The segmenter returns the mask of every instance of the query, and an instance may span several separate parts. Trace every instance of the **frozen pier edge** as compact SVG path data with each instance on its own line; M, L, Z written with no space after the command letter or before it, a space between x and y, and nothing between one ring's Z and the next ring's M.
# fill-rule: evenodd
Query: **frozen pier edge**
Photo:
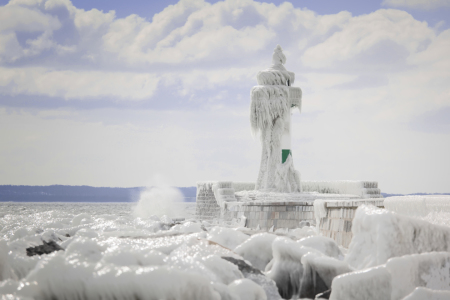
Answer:
M293 229L299 227L299 222L304 221L317 225L323 235L334 239L339 245L348 246L352 237L351 230L351 224L356 208L363 204L370 204L383 208L383 200L377 182L369 181L302 181L302 189L306 192L296 193L287 193L267 192L255 190L255 183L221 181L197 182L197 199L196 214L198 219L207 220L218 219L224 221L234 221L251 228L259 228L265 230L283 228Z

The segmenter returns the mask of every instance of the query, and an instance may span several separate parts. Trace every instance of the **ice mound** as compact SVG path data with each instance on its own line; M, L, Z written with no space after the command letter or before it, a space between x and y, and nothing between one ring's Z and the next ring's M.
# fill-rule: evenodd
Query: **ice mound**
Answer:
M273 234L267 233L258 233L260 234L253 235L238 246L234 250L234 251L252 264L252 266L260 270L264 270L267 265L273 258L272 251L272 244L277 236Z
M308 253L312 253L321 256L327 256L327 253L331 253L339 256L340 251L336 244L336 247L339 252L330 251L323 245L327 245L330 241L324 237L312 240L309 238L297 242L285 237L277 237L272 244L273 260L266 266L266 275L276 282L280 295L285 299L289 299L294 296L299 297L301 296L301 288L304 281L305 283L303 289L307 290L311 288L306 284L313 284L315 281L307 277L311 275L315 276L315 272L310 272L304 276L304 266L302 262L302 257ZM305 246L306 243L310 246ZM335 247L329 247L332 249ZM317 247L318 249L312 248Z
M390 274L386 268L380 267L375 267L373 268L364 270L345 274L337 277L332 281L330 300L359 300L363 299L368 300L372 300L391 299L391 278Z
M229 228L223 227L219 227L215 226L209 230L207 239L218 244L223 246L229 249L235 249L239 245L249 238L249 236L239 231Z
M230 250L248 239L249 235L230 228L206 226L192 219L187 221L181 218L173 219L173 215L158 217L150 213L145 217L135 217L131 204L77 204L59 204L31 205L15 204L5 210L5 215L0 218L0 233L4 239L0 240L0 295L5 295L6 299L186 299L266 299L269 292L270 300L280 300L275 283L260 273L242 272L237 265L221 257L244 261L241 256ZM27 256L26 248L39 249L48 244L59 245L64 251ZM35 218L28 218L31 213Z
M398 300L403 299L411 293L415 293L415 287L422 287L435 290L450 290L450 252L434 252L420 254L408 255L389 259L386 264L342 275L335 278L332 283L332 290L330 299L344 299L348 300L357 299L387 299ZM427 291L418 291L415 297L428 293ZM436 295L443 294L438 292ZM430 299L428 298L419 298L422 299Z
M202 232L203 230L200 223L192 222L189 221L182 224L178 224L172 227L171 229L172 231L176 231L184 233L191 233Z
M259 285L248 279L241 279L235 281L229 285L229 290L233 293L239 296L239 299L244 300L268 300L264 291Z
M308 225L309 226L304 226L300 228L293 229L293 230L289 232L290 236L291 236L297 239L301 239L307 237L318 235L318 234L315 227L312 227Z
M318 294L323 293L330 290L333 280L336 276L353 271L346 262L337 259L332 257L328 257L322 254L314 253L310 252L302 256L303 274L301 281L300 293L300 297L305 298L313 298Z
M327 237L319 236L312 236L310 237L304 238L298 241L298 242L301 246L313 248L319 251L325 255L331 257L342 260L344 257L339 247L333 239Z
M211 282L228 285L244 277L237 267L216 254L239 257L231 251L191 234L186 236L178 246L164 254L146 247L138 247L130 245L111 244L111 239L108 246L103 242L81 237L76 237L65 250L42 256L36 266L17 284L1 284L0 293L14 293L18 296L31 297L38 299L148 299L222 299ZM245 283L244 288L240 293L248 296L255 295L256 299L261 299L259 290ZM8 250L3 242L0 246L3 255ZM7 270L7 265L3 264L1 271ZM262 290L265 296L264 288L257 286Z
M218 282L225 284L230 284L236 280L242 279L244 277L237 266L222 258L216 255L211 255L201 259L201 262L218 277Z
M450 228L431 224L425 221L402 215L386 210L376 208L372 206L361 206L356 211L352 227L353 238L349 246L348 253L345 259L354 269L362 269L386 263L389 258L418 253L441 251L450 251Z
M155 267L140 267L139 269L131 267L114 268L107 265L100 267L92 268L85 264L81 264L76 267L70 265L60 257L55 257L47 262L52 266L39 268L27 277L28 284L20 292L26 296L33 296L39 299L134 299L138 298L145 299L220 299L219 293L215 292L207 278L194 273L187 273L167 266ZM51 274L59 272L60 276L55 276ZM61 273L69 274L61 277Z
M231 257L227 257L223 256L222 258L236 265L242 273L244 277L251 280L261 287L262 287L266 295L268 300L280 300L281 298L278 292L278 289L274 281L267 277L259 270L253 267L243 260Z
M332 239L317 235L315 229L308 226L294 230L280 230L274 233L256 231L246 228L233 228L214 220L209 223L175 218L174 215L137 217L130 205L63 205L53 204L42 211L33 206L20 206L23 210L17 210L0 217L0 233L3 238L0 242L0 295L7 295L12 299L165 299L265 299L272 300L306 298L313 299L322 293L324 298L350 300L355 299L447 299L450 288L450 275L449 228L431 224L419 219L372 207L359 207L355 217L353 227L354 238L346 256ZM38 247L51 242L57 244L65 250L41 255L27 256L25 249Z

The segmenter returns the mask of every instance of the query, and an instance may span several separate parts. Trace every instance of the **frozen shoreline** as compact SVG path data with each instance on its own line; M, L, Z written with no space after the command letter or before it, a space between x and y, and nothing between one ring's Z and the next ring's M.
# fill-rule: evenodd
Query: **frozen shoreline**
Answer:
M450 246L444 241L450 241L450 228L373 207L359 207L355 216L354 237L348 250L338 246L333 240L318 235L315 228L307 226L292 230L278 230L272 233L234 226L221 226L218 220L200 222L194 219L195 203L182 203L185 220L174 223L167 217L136 218L133 212L134 205L129 203L0 203L1 212L0 217L0 294L11 294L12 299L47 299L53 297L60 299L133 299L137 298L200 299L251 299L312 298L321 293L331 299L381 299L388 294L394 299L416 299L425 293L430 300L447 295L444 288L449 286ZM27 256L27 248L41 246L44 242L54 241L65 250L49 254ZM371 236L378 238L370 244L366 238ZM326 291L332 286L331 295Z

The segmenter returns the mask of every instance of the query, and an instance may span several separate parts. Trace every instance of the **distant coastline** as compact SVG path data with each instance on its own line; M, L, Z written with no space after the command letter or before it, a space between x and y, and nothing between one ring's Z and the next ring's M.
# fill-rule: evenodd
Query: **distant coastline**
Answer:
M0 202L138 202L141 191L146 187L132 187L128 188L112 187L73 186L63 185L37 186L13 185L0 185ZM196 202L196 187L177 187L183 195L185 202ZM385 198L394 196L415 195L450 195L450 193L436 193L432 194L428 193L400 194L381 193Z
M129 188L111 187L72 186L64 185L36 186L14 185L0 185L0 202L138 202L141 191L146 187L133 187ZM185 202L195 202L196 196L196 187L177 187L183 195Z

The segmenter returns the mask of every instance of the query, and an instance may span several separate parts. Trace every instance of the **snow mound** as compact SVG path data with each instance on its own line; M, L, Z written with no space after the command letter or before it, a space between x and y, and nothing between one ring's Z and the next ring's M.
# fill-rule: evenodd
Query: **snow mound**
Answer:
M450 251L450 228L431 224L425 221L402 215L386 210L376 208L376 207L363 205L358 208L355 214L352 227L353 238L349 246L348 253L345 259L351 267L358 269L362 269L386 263L389 258L411 254L440 251Z
M304 238L298 241L301 246L313 248L319 251L325 255L331 257L342 260L344 257L339 247L336 242L332 239L327 237L319 236L309 236L311 237Z

